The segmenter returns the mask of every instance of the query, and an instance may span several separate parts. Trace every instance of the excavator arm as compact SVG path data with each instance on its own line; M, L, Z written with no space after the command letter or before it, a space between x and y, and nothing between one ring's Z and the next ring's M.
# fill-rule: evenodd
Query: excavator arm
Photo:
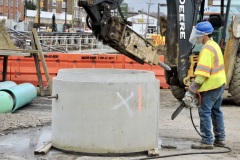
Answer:
M124 19L121 19L111 14L111 10L119 9L121 15L120 5L124 0L78 0L78 6L84 8L87 13L87 24L92 30L94 35L98 40L103 42L103 44L106 44L141 64L147 63L151 65L159 65L166 70L172 70L169 66L159 60L159 56L161 55L161 49L153 45L138 34L128 27L132 24Z

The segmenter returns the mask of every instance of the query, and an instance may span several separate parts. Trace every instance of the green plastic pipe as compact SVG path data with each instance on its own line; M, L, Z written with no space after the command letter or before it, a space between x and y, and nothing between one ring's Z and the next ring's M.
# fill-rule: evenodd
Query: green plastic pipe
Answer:
M0 89L10 88L16 86L17 84L15 82L11 81L3 81L5 82L0 82Z
M4 91L10 94L11 95L14 102L14 104L11 112L13 112L19 108L20 108L29 103L36 98L37 94L37 90L35 86L29 83L24 83L13 87L4 89L0 89L0 91Z
M0 103L1 101L0 106L0 113L8 113L12 111L14 103L11 95L8 93L4 91L0 91Z

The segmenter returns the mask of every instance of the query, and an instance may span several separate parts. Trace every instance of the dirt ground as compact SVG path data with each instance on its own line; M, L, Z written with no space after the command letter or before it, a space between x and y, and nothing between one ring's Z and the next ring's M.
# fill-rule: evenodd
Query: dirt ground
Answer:
M47 141L51 139L51 100L47 99L47 97L37 97L32 103L18 110L12 114L11 113L5 114L0 114L0 160L35 160L33 159L41 160L74 160L107 159L116 160L139 159L147 156L144 154L138 154L126 156L113 156L115 157L107 156L96 156L64 153L53 148L45 155L34 155L34 150ZM198 152L202 152L204 151L190 149L191 144L200 142L200 138L193 127L190 118L189 109L184 109L175 120L171 121L171 115L175 109L179 106L180 102L173 98L173 97L169 89L160 89L160 107L159 122L160 126L159 131L159 148L160 156L173 154ZM174 159L206 160L218 159L240 160L240 127L239 123L240 107L237 107L233 102L229 94L225 91L224 96L224 100L222 106L226 131L226 143L233 151L229 153L217 154L202 154L178 156L163 159ZM196 110L193 110L194 122L199 130L199 118ZM218 147L209 152L224 151L226 150Z

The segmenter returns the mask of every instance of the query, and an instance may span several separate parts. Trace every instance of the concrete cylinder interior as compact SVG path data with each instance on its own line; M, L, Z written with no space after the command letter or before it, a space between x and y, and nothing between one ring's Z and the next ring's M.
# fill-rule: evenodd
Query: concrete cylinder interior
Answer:
M159 110L160 98L159 100L160 84L153 72L132 70L108 69L64 69L59 71L57 76L53 80L53 91L52 95L58 95L58 99L52 99L52 145L57 148L67 151L90 153L127 153L147 151L158 147L158 130Z

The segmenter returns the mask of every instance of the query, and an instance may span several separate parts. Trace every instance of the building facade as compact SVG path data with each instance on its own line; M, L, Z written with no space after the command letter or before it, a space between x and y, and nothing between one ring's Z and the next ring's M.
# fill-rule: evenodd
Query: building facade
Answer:
M76 26L82 26L85 18L86 17L86 13L83 8L78 7L77 2L78 4L78 0L44 0L42 1L41 2L41 10L44 11L54 13L55 15L59 14L63 14L67 13L67 15L72 15L72 19L70 22L75 24L73 25ZM36 3L36 2L37 1L33 2ZM37 6L39 5L37 4L36 4ZM69 22L67 23L69 24Z
M73 0L44 0L43 2L43 6L41 6L43 11L55 13L63 13L67 12L67 14L72 14Z
M22 0L0 0L0 16L5 16L9 19L12 19L17 21L20 20L18 21L23 21L24 19L24 1Z

